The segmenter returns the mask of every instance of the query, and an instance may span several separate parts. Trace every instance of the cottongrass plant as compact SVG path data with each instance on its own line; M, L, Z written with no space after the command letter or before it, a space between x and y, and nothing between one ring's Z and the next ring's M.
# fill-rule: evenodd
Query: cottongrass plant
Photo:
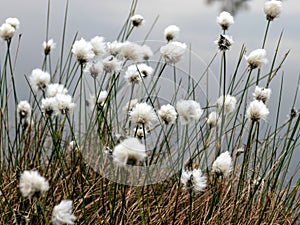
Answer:
M73 225L75 220L76 220L76 216L72 214L72 200L62 200L60 203L53 208L52 217L51 222L55 225L61 225L66 224Z
M122 166L129 165L135 165L140 162L143 162L146 156L145 146L142 144L140 142L137 138L127 138L119 144L115 146L114 150L113 151L113 158L115 162Z
M170 25L166 27L164 31L164 36L165 38L168 42L174 40L178 39L180 32L180 28L178 26L174 25Z
M46 42L45 40L43 43L44 54L47 55L49 55L52 50L56 47L56 43L52 40L54 39L50 39Z
M44 55L41 67L32 71L24 71L29 93L28 99L18 96L14 72L19 63L10 52L22 51L22 43L17 51L10 43L17 42L18 28L23 23L16 18L7 18L0 27L0 36L6 47L1 66L0 161L0 215L0 224L213 224L299 224L299 165L293 166L292 162L300 145L299 79L295 87L289 85L289 90L295 89L294 99L283 106L284 79L282 66L288 54L280 56L281 35L275 50L268 48L268 57L265 49L271 21L275 25L282 9L282 1L271 0L261 5L266 18L267 27L262 37L262 45L257 44L257 50L246 52L247 43L241 47L236 68L228 68L228 54L234 41L227 33L235 21L229 12L221 12L217 17L217 24L221 29L215 54L221 57L220 71L214 71L220 76L212 97L209 85L200 88L200 84L209 80L211 65L215 64L215 58L202 70L193 75L193 56L186 43L177 41L180 29L174 24L161 31L164 43L154 49L146 40L142 43L137 43L130 39L133 32L141 32L140 26L144 25L145 18L136 13L137 1L133 0L128 15L117 37L96 36L89 41L76 35L70 38L66 31L69 1L67 1L61 42L49 39L50 0L48 4L46 37L41 50ZM283 109L289 107L289 115L285 117ZM54 61L52 54L58 51L58 59ZM164 81L172 81L171 88ZM67 39L72 41L71 46L66 44Z
M230 173L232 169L232 160L229 152L227 151L225 152L220 154L217 158L213 163L212 168L212 172L216 174L217 175L227 177Z
M36 171L25 171L21 174L20 179L20 185L19 183L21 193L23 197L27 197L30 198L35 195L39 195L41 193L48 191L49 187L49 184L47 180L43 177Z
M217 18L217 22L221 27L224 31L224 32L229 29L229 28L233 23L234 25L234 20L233 16L228 12L225 11L221 12Z

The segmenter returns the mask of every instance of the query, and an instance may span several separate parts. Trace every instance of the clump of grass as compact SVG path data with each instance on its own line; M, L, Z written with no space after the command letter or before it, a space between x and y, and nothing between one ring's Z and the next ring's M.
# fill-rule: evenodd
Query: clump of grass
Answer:
M65 46L68 5L67 0L61 45L56 44L61 50L56 65L51 57L55 44L49 37L50 0L48 6L46 37L44 44L44 57L42 66L25 75L30 93L29 99L19 99L14 74L15 64L11 54L11 43L16 40L18 20L14 18L8 19L0 29L1 38L8 44L1 69L0 157L0 198L2 202L0 224L9 224L186 224L295 224L299 222L299 165L291 172L291 161L299 147L300 121L298 101L299 81L295 86L295 96L290 106L291 112L283 122L281 118L284 76L281 68L288 55L278 56L282 36L281 32L269 69L264 49L270 25L280 12L281 2L272 0L265 7L267 23L262 46L245 57L246 45L242 46L238 56L236 68L232 71L227 68L227 52L234 43L227 33L234 21L229 13L221 13L217 19L221 29L220 39L216 41L217 51L208 65L198 74L192 74L193 51L185 44L176 40L180 29L176 26L168 27L165 31L166 39L159 49L152 50L147 44L147 38L141 44L130 41L130 36L143 25L143 16L134 14L138 1L132 1L128 16L115 41L109 42L98 36L89 41L74 35L71 46ZM220 97L212 101L208 84L211 66L217 57L221 57L218 88L212 91ZM278 76L281 80L277 101L271 94L272 82ZM268 106L271 102L277 105L277 112L269 112ZM188 54L188 61L186 66L183 60Z

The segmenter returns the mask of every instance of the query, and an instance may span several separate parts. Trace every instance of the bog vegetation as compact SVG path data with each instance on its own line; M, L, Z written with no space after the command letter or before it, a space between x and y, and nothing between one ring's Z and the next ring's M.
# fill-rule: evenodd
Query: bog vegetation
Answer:
M294 99L289 103L290 114L282 120L283 71L282 66L288 57L288 51L283 55L278 55L282 34L272 52L266 52L265 47L268 42L268 34L281 12L281 1L271 0L262 5L265 15L265 32L262 36L262 44L252 51L247 48L247 44L241 46L240 54L236 56L236 68L229 70L227 54L234 42L229 29L235 24L231 13L223 12L216 16L220 32L216 45L216 53L208 64L194 75L189 68L193 53L187 44L179 41L180 28L175 25L168 26L164 31L165 40L160 40L158 48L147 42L148 32L144 41L137 43L130 40L132 32L138 32L144 21L143 16L135 13L137 1L133 0L128 15L116 38L96 36L89 41L75 34L71 47L64 41L71 36L66 33L68 5L67 1L64 27L61 40L53 41L47 31L43 46L44 59L41 67L25 72L26 88L30 94L27 100L19 96L14 72L18 64L18 50L22 52L22 43L18 37L19 19L10 17L0 26L0 35L5 48L1 48L0 95L1 110L0 115L0 224L244 224L299 224L299 165L291 172L291 159L299 153L300 124L299 103L299 81L289 88L294 91ZM212 65L220 62L217 81L214 86L215 98L211 97L209 87ZM271 101L276 103L276 111L270 112L268 105ZM272 83L279 76L281 81L281 86L272 87ZM58 58L51 57L54 50L60 52ZM19 46L17 52L12 46ZM11 44L19 42L20 46Z

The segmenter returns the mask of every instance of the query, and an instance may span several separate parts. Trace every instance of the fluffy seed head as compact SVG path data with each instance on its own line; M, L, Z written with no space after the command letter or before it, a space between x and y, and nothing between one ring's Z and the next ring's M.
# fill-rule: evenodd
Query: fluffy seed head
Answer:
M20 117L20 118L24 119L22 118L27 118L31 116L31 107L29 103L27 102L29 101L23 100L25 101L20 101L17 107L17 112Z
M93 48L90 42L88 42L84 39L82 38L78 41L79 40L75 41L75 42L72 47L72 52L75 56L77 60L80 64L84 64L91 60L95 55L93 51Z
M149 60L153 55L153 53L151 49L148 45L142 45L141 48L141 53L143 57L144 60Z
M17 112L20 118L22 119L26 119L31 117L31 107L27 100L23 101L20 101L18 104L17 108Z
M137 70L137 66L135 65L130 65L127 69L125 73L124 77L130 85L131 84L139 84L141 82L142 78L142 74Z
M166 124L172 124L176 121L177 115L177 113L173 105L168 104L166 105L162 105L160 109L159 111L158 109L158 115L161 120Z
M95 55L102 55L106 53L106 45L104 37L99 36L95 36L95 37L91 39L90 44L91 42L92 49Z
M6 41L11 39L13 37L16 30L14 27L9 24L5 23L1 25L0 30L0 37L4 40Z
M140 63L142 64L137 64L136 66L138 71L144 79L145 78L151 76L153 72L153 68L147 65L148 64Z
M14 26L15 30L19 29L20 23L19 19L18 18L14 18L10 17L6 19L5 22L5 23L10 24L13 28Z
M257 86L256 85L255 90L253 94L254 99L258 100L259 101L263 101L261 102L266 103L269 99L271 95L271 89L269 88L259 87Z
M56 45L53 40L54 39L49 39L48 41L44 41L43 44L44 54L47 55L51 52L51 50L55 48L56 46Z
M174 25L169 25L169 26L165 28L164 32L164 36L167 41L175 40L179 37L180 29L178 26Z
M211 112L208 116L207 120L207 124L208 124L210 128L216 127L220 125L221 123L221 119L219 114L218 116L218 113L214 111L215 112Z
M103 69L106 73L110 73L111 74L120 72L122 68L122 62L117 59L117 58L113 56L109 56L102 60L103 65Z
M102 74L103 70L103 65L101 61L96 61L98 62L91 62L87 63L86 68L84 70L85 73L89 74L93 77L95 78L99 75Z
M182 58L185 52L187 47L185 43L178 42L176 41L172 41L165 45L160 48L160 52L165 61L168 63L174 64L180 61Z
M55 97L50 97L42 99L41 108L42 111L45 116L52 116L52 115L57 113L58 108L57 103L57 101Z
M222 153L221 153L214 162L212 166L212 172L218 175L223 175L221 176L227 177L230 173L232 169L232 159L229 152L227 151Z
M97 110L99 110L103 107L106 100L108 96L108 92L105 90L100 92L98 97L94 96L94 95L90 97L89 103L91 110L94 110L95 106Z
M126 42L122 44L121 49L120 55L123 57L127 60L131 60L137 62L142 60L143 58L143 54L141 46L137 44L132 42L126 41Z
M184 124L182 125L190 123L193 121L199 120L203 112L199 103L193 100L181 100L177 102L176 107L178 114L182 124Z
M225 95L225 99L224 100L224 96L220 96L217 100L217 105L219 110L222 110L223 106L223 102L224 104L224 112L226 113L230 113L234 111L235 110L236 102L237 102L236 98L230 95Z
M132 165L137 165L138 162L142 162L146 157L147 156L146 152L145 147L137 138L129 137L121 142L121 143L115 146L113 152L113 159L119 166Z
M57 83L52 83L47 86L47 91L46 93L47 97L54 97L58 94L67 94L68 92L68 91L64 86L64 85Z
M133 26L138 27L144 24L145 21L143 16L138 14L134 15L130 18L130 20Z
M62 94L58 93L55 97L56 97L58 112L60 114L67 114L71 109L75 107L75 103L72 102L72 96L71 96L67 94Z
M246 114L247 118L251 119L253 121L259 121L261 119L266 120L267 116L269 115L269 111L265 104L261 101L255 100L251 102L247 110Z
M221 27L223 30L227 30L233 23L234 25L234 20L233 16L229 13L225 11L224 11L222 12L221 12L217 18L217 22Z
M151 106L146 103L137 103L130 113L129 111L130 119L136 124L142 126L147 127L151 125L153 121L157 120L157 117L152 106Z
M29 171L25 170L22 174L21 173L19 186L23 197L28 197L30 198L35 195L48 191L49 188L49 184L47 180L38 173L38 171Z
M66 224L73 225L77 217L72 214L72 200L63 200L59 203L61 204L56 205L53 209L51 222L55 225L61 225Z
M41 90L45 91L47 87L50 82L50 74L47 72L45 72L40 69L34 69L32 72L30 77L29 78L32 88L36 91Z
M116 57L117 56L120 54L122 45L123 45L123 43L116 41L112 41L114 42L108 42L107 45L107 50L109 54Z
M247 62L250 69L260 68L263 65L261 64L265 64L269 61L266 58L266 50L264 49L257 49L251 52L250 52L249 56L245 56L245 58Z
M202 173L200 169L195 169L191 171L182 171L181 180L182 183L184 187L184 189L191 192L192 191L197 192L204 191L204 190L206 187L206 183L207 179L206 178Z
M138 84L141 82L142 78L144 78L148 77L152 75L153 71L152 67L149 66L143 63L142 64L132 65L130 65L125 73L125 78L128 82L130 84Z
M232 38L227 35L223 35L221 34L219 39L215 41L215 44L217 44L220 51L224 51L229 50L231 45L234 43L232 39Z
M265 2L264 7L264 11L267 20L271 21L280 15L282 7L282 1L276 0L272 0Z

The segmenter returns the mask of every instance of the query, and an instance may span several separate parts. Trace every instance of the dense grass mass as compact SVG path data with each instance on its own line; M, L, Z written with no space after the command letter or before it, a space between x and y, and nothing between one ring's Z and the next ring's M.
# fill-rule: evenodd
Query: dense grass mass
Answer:
M130 40L131 34L143 26L144 16L136 14L137 0L132 1L128 15L115 41L106 42L104 38L97 36L89 41L74 35L71 47L66 45L66 39L71 37L66 33L68 5L67 1L63 32L60 43L55 43L49 36L50 4L49 0L43 63L40 67L25 75L30 98L22 100L18 93L14 72L18 64L18 52L22 50L21 37L17 37L19 22L18 18L8 18L0 28L0 35L7 48L1 49L0 94L1 111L0 116L0 224L206 224L299 224L300 189L299 164L292 170L291 159L299 154L300 120L298 92L300 81L289 88L296 93L289 106L291 114L283 118L281 111L284 79L282 66L288 58L289 50L283 55L278 54L282 37L282 32L273 52L267 54L265 49L271 24L275 23L281 11L281 1L271 0L262 5L266 16L266 29L262 37L262 45L253 51L246 50L247 44L241 46L240 54L236 58L236 67L232 71L228 69L227 53L234 42L227 32L234 23L234 18L226 11L215 17L221 33L216 43L216 53L202 71L192 74L191 64L197 54L186 44L177 40L180 28L174 25L165 28L165 40L147 43L150 29L143 42L135 43ZM217 80L212 79L211 65L220 63ZM274 79L281 79L281 87L272 87ZM268 106L271 102L276 105L276 112L270 112ZM58 58L51 57L54 50L60 52Z

